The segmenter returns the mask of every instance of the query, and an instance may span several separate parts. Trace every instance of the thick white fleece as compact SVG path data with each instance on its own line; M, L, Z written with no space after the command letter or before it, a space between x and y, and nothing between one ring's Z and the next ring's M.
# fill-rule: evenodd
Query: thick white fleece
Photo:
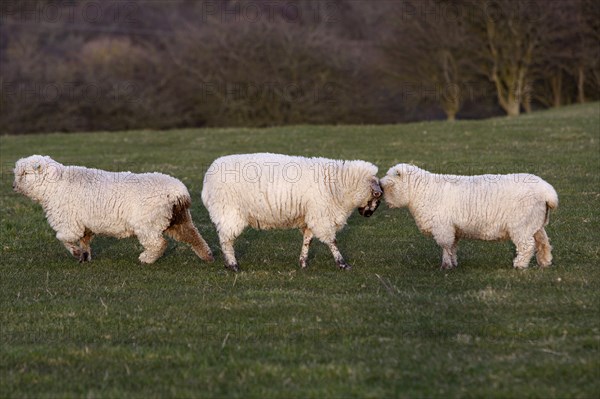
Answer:
M51 227L57 232L56 236L75 256L81 239L92 234L99 234L121 238L136 235L146 250L139 256L142 262L152 263L163 253L165 244L162 234L171 224L175 205L180 206L185 210L190 205L190 195L185 185L177 179L160 173L135 174L128 172L113 172L76 166L65 166L46 156L35 155L19 160L16 164L14 189L41 204Z
M218 232L227 263L232 268L237 268L232 243L247 225L259 229L286 228L299 228L305 232L305 244L314 235L323 242L329 245L339 266L347 267L335 245L335 235L345 224L352 211L358 207L367 209L369 216L376 206L373 189L378 189L377 166L363 161L343 161L320 158L309 158L266 153L223 156L215 160L205 175L202 193L202 199ZM306 266L306 259L301 256L301 265Z
M463 176L434 174L409 164L398 164L390 169L385 177L381 179L385 199L390 207L408 207L422 233L431 234L444 251L443 268L456 266L456 246L459 238L468 238L486 240L496 240L511 239L517 247L517 256L514 262L514 267L521 268L527 267L535 247L538 251L538 262L543 266L549 266L551 262L550 247L544 228L548 221L548 210L558 207L558 196L552 186L537 176L529 174Z

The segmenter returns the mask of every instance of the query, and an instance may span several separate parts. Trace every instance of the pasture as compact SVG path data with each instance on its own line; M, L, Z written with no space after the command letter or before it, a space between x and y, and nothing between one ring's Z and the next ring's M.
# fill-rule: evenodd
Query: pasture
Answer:
M0 244L0 396L4 398L45 397L300 397L596 397L600 392L600 145L600 104L594 103L514 117L478 121L434 122L380 126L298 126L262 129L213 129L1 136ZM242 273L225 271L216 233L200 200L202 176L213 159L224 154L263 151L370 161L378 165L380 177L397 162L411 162L434 172L462 174L529 172L541 176L555 187L561 203L552 215L547 230L554 248L554 266L541 271L533 260L528 271L512 269L513 247L509 242L461 241L458 270L440 271L441 251L432 239L421 236L407 210L389 210L384 203L370 219L354 213L337 241L352 271L337 270L328 249L318 241L312 243L308 270L299 270L298 260L302 239L299 231L245 231L235 244ZM142 265L136 260L142 249L136 239L96 238L92 243L94 261L79 265L55 238L39 205L11 191L13 162L32 153L49 155L60 162L110 170L161 171L181 179L192 193L194 222L217 256L215 264L202 263L186 245L171 242L165 255L153 265Z

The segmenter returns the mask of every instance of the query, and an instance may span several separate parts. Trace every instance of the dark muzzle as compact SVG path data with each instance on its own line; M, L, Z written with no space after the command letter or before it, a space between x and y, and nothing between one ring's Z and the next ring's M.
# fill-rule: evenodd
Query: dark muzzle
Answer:
M365 217L370 217L373 213L374 212L370 210L365 207L366 208L359 208L358 210L361 215Z
M370 217L375 211L378 207L380 203L380 199L376 199L369 201L369 202L366 207L362 207L358 208L358 213L364 217Z

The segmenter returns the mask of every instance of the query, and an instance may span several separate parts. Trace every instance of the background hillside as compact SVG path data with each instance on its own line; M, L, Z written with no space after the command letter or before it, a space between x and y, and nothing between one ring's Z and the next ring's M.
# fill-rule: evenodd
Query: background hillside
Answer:
M67 132L221 126L258 127L303 124L377 124L440 119L477 119L600 100L600 2L592 0L412 0L390 1L320 0L230 0L108 1L3 0L0 5L0 133Z

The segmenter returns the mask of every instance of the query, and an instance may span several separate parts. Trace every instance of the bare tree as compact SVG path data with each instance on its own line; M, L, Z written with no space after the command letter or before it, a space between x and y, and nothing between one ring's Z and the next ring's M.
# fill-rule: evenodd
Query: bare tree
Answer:
M598 86L594 84L594 75L598 65L599 55L598 46L600 42L598 17L600 8L596 3L588 0L556 0L545 4L545 14L548 16L543 40L530 69L530 75L533 81L534 99L545 106L558 107L565 103L580 102L586 101L586 88L592 88L595 93Z
M511 116L538 106L553 106L599 98L600 75L598 46L600 2L589 0L421 0L367 2L351 0L290 0L286 2L265 0L174 0L167 2L54 2L48 7L58 13L45 17L46 0L33 0L22 7L25 12L7 12L0 23L0 130L4 133L213 126L258 126L304 123L366 123L399 122L437 116L443 111L449 121L462 114L480 118L498 112L498 102ZM91 3L102 12L92 21L85 15Z
M383 50L385 59L384 68L385 73L393 77L403 84L416 85L411 90L419 100L438 103L444 111L448 120L454 120L465 97L464 89L467 81L472 79L470 64L467 49L470 43L462 18L462 11L458 5L446 4L434 1L408 1L399 3L388 15L392 27L383 39Z
M462 4L468 8L467 19L473 39L478 42L477 49L472 58L479 60L477 64L481 73L488 77L495 86L498 102L509 117L519 115L521 106L524 102L527 109L531 100L531 87L532 83L531 68L545 37L545 31L548 26L548 13L543 2L528 0L494 0L485 2L471 2Z
M577 0L570 4L572 8L570 18L573 40L571 44L572 56L571 70L576 80L577 92L577 101L583 104L586 100L586 95L585 90L589 75L598 74L598 69L600 56L600 52L599 48L600 44L600 6L597 1L585 0ZM596 91L599 88L596 82Z

